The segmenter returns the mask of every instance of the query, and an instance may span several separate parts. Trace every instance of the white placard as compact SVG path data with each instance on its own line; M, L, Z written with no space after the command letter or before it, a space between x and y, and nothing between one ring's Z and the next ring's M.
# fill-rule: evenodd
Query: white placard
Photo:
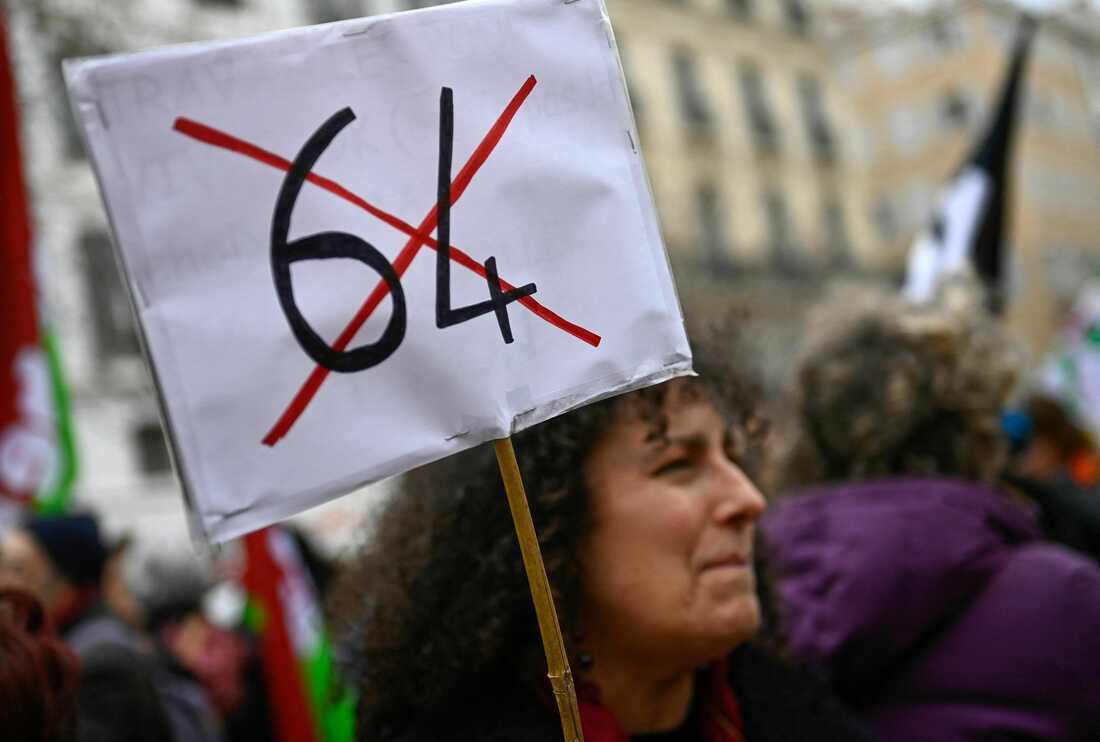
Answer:
M539 422L589 401L690 372L690 352L656 219L608 17L601 0L482 0L218 43L199 44L66 64L70 99L85 134L156 379L179 473L197 528L216 542L242 534L367 484ZM440 142L453 145L449 216L451 261L437 262L437 203L446 207L446 159ZM502 282L492 294L486 272L495 268ZM478 305L483 313L470 318L459 310ZM451 111L453 131L440 122Z

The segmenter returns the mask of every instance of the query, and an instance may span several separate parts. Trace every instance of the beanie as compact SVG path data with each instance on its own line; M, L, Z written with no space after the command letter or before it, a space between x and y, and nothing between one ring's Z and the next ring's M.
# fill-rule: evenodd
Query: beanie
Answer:
M43 550L59 573L76 586L98 582L107 556L106 550L101 540L97 520L91 515L63 515L63 516L31 518L23 524L23 528Z

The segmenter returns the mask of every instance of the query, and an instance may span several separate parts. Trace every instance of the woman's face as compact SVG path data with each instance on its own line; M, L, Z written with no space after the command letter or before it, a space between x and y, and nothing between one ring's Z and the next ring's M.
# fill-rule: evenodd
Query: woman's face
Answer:
M591 500L592 529L582 551L583 569L579 632L582 648L592 652L598 664L601 652L624 652L631 656L694 667L721 656L754 633L760 621L751 554L754 523L765 508L765 500L737 464L730 430L709 400L688 394L683 382L671 382L662 411L668 424L663 436L656 425L621 405L618 419L592 450L584 470Z

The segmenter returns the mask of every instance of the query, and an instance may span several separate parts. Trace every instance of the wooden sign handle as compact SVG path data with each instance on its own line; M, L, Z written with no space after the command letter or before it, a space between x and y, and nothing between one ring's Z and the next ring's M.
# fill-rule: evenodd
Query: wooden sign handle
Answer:
M558 707L566 742L584 742L574 684L548 580L511 439L494 440L494 447L504 483L536 612L547 661L548 673Z

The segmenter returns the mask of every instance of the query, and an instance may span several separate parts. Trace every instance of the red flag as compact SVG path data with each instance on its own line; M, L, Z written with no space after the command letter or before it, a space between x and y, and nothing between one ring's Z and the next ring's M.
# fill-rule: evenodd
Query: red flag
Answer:
M19 136L19 120L14 81L6 44L7 30L4 18L0 15L0 159L4 164L0 177L0 282L0 433L5 445L0 446L0 493L28 503L34 498L49 462L41 457L42 451L36 444L36 422L27 418L34 416L28 403L34 392L27 388L36 381L32 357L41 350L31 258L31 228L24 182Z
M32 261L32 235L19 138L19 114L13 72L7 48L7 30L4 17L0 14L0 162L5 163L0 176L0 355L0 499L32 506L41 513L51 514L64 511L76 473L76 459L68 408L68 396L61 379L60 362L49 333L40 325Z
M248 534L244 539L246 566L242 581L260 615L261 626L259 633L265 680L271 705L272 720L279 742L318 742L318 731L293 638L296 627L291 623L294 619L287 610L291 576L279 556L279 539L288 537L275 526Z

